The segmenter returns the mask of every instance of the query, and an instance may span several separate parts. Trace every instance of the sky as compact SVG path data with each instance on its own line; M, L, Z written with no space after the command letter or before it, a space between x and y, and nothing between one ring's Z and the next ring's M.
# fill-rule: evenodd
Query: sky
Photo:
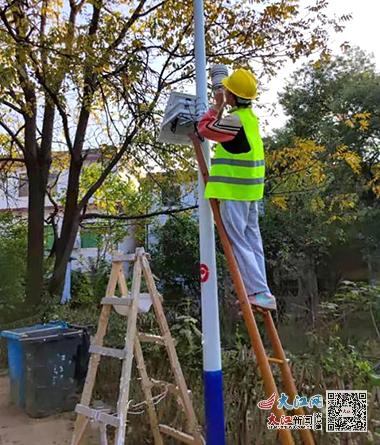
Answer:
M341 44L346 41L352 45L360 47L369 53L373 53L377 68L380 72L380 0L329 0L329 5L327 12L329 16L352 13L352 20L346 23L345 30L340 34L331 33L330 47L334 53L339 53ZM277 102L277 95L281 90L284 83L290 76L297 66L300 66L301 62L296 65L289 62L283 71L266 86L266 90L260 98L260 102L267 105L272 104ZM262 125L263 134L268 134L275 128L283 126L286 122L286 118L280 106L275 105L275 114L260 112ZM301 4L309 5L311 0L301 0Z

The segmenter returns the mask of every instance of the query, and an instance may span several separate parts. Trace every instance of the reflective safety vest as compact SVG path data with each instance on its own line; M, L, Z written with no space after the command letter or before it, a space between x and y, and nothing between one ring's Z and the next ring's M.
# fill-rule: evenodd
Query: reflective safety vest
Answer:
M216 144L209 177L205 192L205 198L212 198L228 200L238 200L253 201L262 199L264 189L265 169L264 152L263 143L259 133L258 119L250 108L240 108L231 113L238 115L242 124L246 139L247 145L247 152L236 154L231 153L225 149L221 143ZM233 140L227 144L235 143Z

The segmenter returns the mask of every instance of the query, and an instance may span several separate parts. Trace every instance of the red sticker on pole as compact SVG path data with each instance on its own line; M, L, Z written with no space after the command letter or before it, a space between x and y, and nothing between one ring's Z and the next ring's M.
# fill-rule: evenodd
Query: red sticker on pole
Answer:
M200 264L200 274L201 282L203 283L207 281L209 277L209 269L207 265L205 264Z

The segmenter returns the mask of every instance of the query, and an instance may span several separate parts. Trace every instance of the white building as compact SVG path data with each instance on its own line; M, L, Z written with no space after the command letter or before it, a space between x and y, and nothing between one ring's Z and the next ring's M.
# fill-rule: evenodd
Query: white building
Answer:
M28 210L28 184L25 166L20 166L14 170L0 186L0 212L8 212L10 211L16 215L26 218ZM100 249L99 237L91 227L91 221L87 221L85 226L79 230L74 246L72 254L72 265L73 269L87 270L91 262L96 260L100 254L104 254L107 259L111 259L111 252L106 250ZM59 209L63 211L61 198L65 195L68 177L67 156L64 152L57 152L53 154L53 163L52 172L49 179L49 190L54 199L58 204ZM133 226L130 230L131 235L125 238L122 242L118 244L116 249L123 252L132 252L135 248L135 241ZM45 247L47 252L51 249L54 237L52 227L47 225L45 229ZM45 198L45 216L46 220L54 210L54 206L48 196ZM87 154L84 166L87 166L95 162L99 159L99 155L95 151ZM90 202L88 211L98 211ZM58 231L61 220L58 215Z

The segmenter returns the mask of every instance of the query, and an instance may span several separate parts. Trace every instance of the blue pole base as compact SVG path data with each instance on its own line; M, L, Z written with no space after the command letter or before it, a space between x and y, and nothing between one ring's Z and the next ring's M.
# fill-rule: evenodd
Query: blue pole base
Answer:
M223 375L221 370L217 371L204 371L204 386L205 408L206 434L206 445L225 445L224 403L223 402Z

